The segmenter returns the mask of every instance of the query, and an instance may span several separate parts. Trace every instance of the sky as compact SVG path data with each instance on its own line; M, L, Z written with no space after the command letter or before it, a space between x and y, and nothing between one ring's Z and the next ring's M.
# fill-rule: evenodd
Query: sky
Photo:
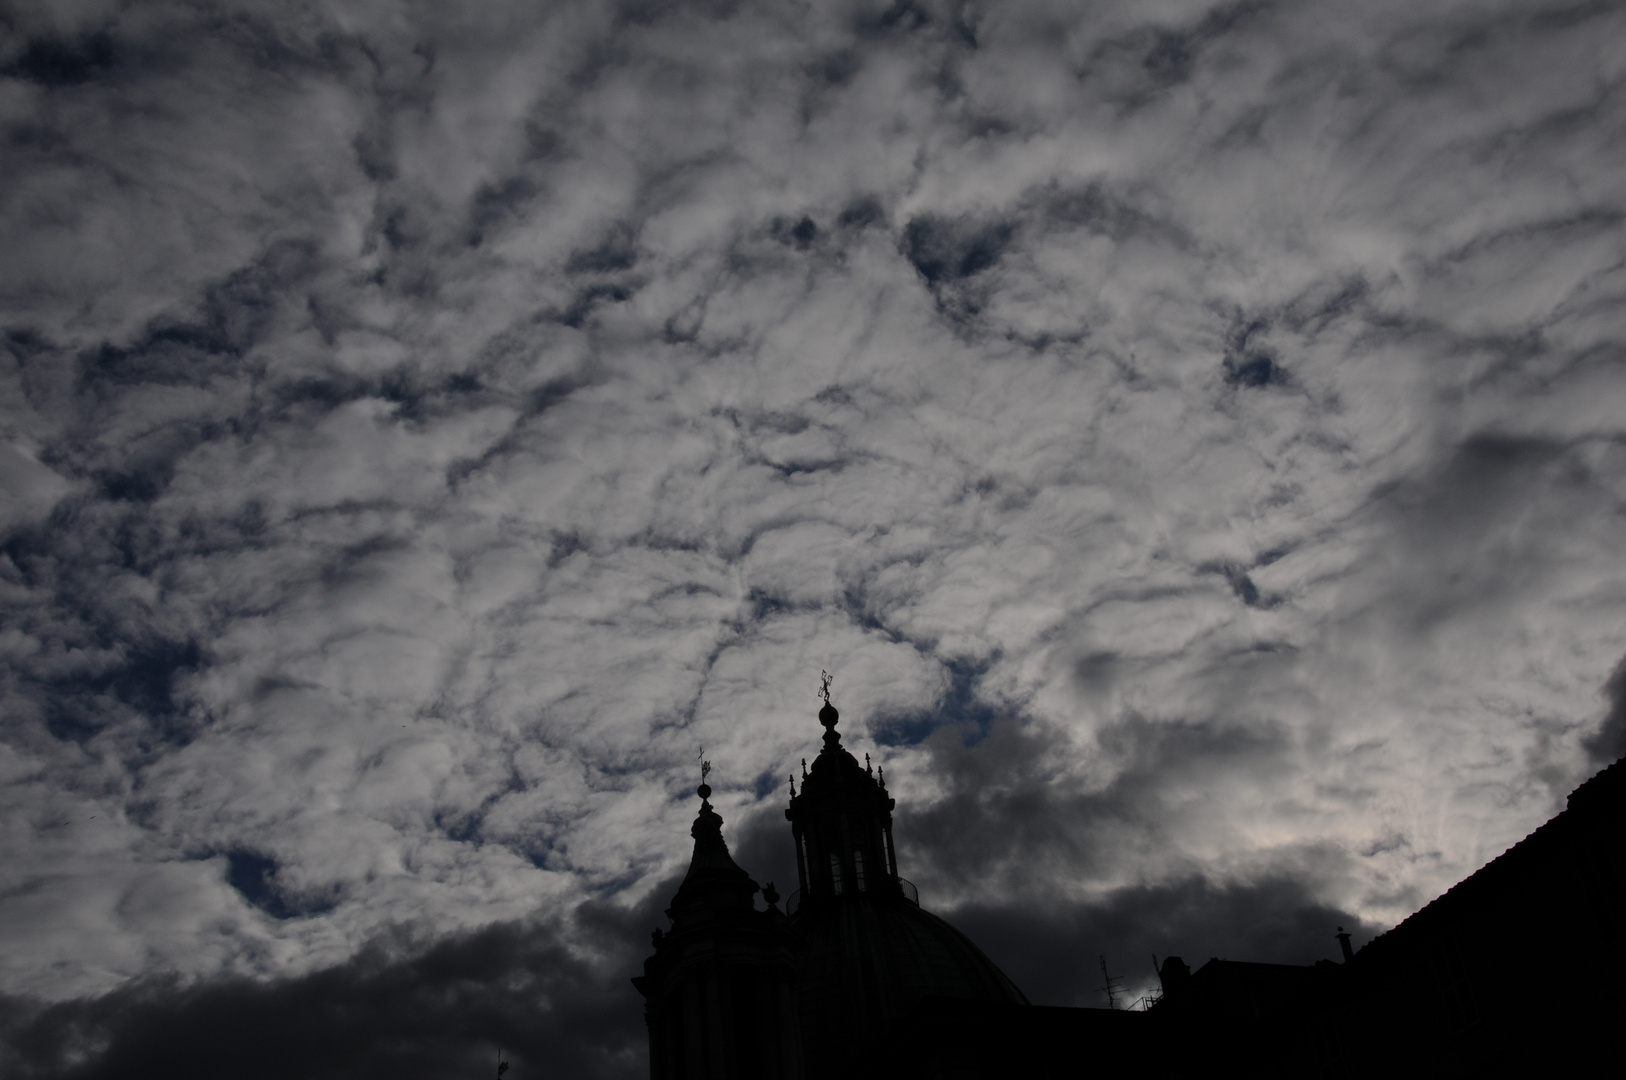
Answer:
M630 986L687 860L702 749L732 851L757 880L794 888L784 785L819 748L819 672L832 673L846 745L885 767L903 874L1041 1004L1102 1005L1100 955L1134 997L1155 987L1151 955L1306 963L1337 955L1337 925L1366 942L1528 834L1626 741L1626 5L1606 2L800 2L296 3L56 0L0 6L0 1070L16 1078L144 1076L449 1076L513 1060L511 1076L646 1076L641 1002Z

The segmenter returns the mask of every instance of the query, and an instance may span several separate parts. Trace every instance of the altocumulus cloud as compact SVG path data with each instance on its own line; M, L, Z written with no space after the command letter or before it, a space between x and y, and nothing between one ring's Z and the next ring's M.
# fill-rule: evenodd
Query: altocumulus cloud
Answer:
M1626 644L1626 156L1621 147L1624 12L1609 4L674 3L433 6L85 3L15 6L0 23L1 260L0 685L0 973L8 1070L23 1075L187 1074L217 1031L268 1047L298 1029L313 1046L263 1058L284 1071L439 1075L509 1043L521 1062L607 1077L642 1071L632 972L686 850L695 751L704 745L733 842L757 876L786 878L781 782L816 744L811 675L833 669L850 743L887 765L907 873L1043 1001L1092 1003L1096 951L1315 959L1336 920L1375 932L1507 847L1621 746Z

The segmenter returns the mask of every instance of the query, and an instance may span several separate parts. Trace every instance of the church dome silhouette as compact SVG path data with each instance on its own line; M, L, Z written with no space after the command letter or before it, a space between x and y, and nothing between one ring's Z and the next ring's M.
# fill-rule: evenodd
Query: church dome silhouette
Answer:
M793 776L788 809L800 886L781 909L772 882L761 887L731 858L704 781L697 793L703 801L691 831L695 846L690 868L667 911L673 929L652 934L655 951L634 983L645 999L653 1080L756 1076L761 1080L814 1080L864 1072L866 1056L930 999L957 999L993 1009L1029 1003L1021 991L964 933L920 907L914 886L899 876L892 832L894 801L866 753L862 766L842 745L826 679L819 719L825 729L822 749L810 769L804 760L799 794ZM755 909L753 899L760 891L767 909Z
M790 926L796 932L802 1033L812 1076L838 1067L847 1055L867 1044L926 997L945 997L1027 1005L1022 991L962 932L919 906L913 887L898 875L890 815L896 804L865 758L863 766L841 744L836 725L839 714L827 701L818 718L826 729L823 748L804 777L802 793L793 793L786 817L791 821L802 888L793 902Z
M928 996L1028 1004L1025 995L966 935L905 897L856 895L833 904L803 906L791 921L800 936L799 973L805 1038L811 1043L833 1039L860 1047Z

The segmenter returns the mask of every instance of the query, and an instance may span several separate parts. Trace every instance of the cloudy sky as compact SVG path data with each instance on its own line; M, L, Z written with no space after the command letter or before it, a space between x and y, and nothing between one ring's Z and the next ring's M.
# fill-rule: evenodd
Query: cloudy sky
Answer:
M1369 939L1528 833L1626 741L1626 8L1614 2L1035 3L884 0L440 4L50 1L0 7L0 1067L17 1077L169 1075L475 1075L504 1045L524 1076L639 1077L646 1068L634 973L684 864L702 745L735 854L758 879L792 884L784 779L818 748L818 672L831 670L848 746L886 765L904 873L1041 1003L1099 1005L1101 952L1135 993L1153 984L1150 954L1303 962L1334 954L1336 923Z

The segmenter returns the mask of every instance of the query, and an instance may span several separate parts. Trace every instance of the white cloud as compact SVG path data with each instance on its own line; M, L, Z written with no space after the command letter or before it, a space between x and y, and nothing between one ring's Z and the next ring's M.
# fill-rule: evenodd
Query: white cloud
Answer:
M1585 771L1604 680L1622 654L1620 200L1614 16L1406 7L1275 11L1195 5L925 9L914 28L875 7L646 11L582 5L468 14L258 11L208 23L185 8L86 17L114 42L104 64L71 26L9 41L0 110L23 147L5 183L4 557L7 784L5 930L8 989L60 997L148 971L296 970L334 961L393 920L450 928L644 893L685 858L695 752L704 744L731 830L759 820L817 742L815 675L834 670L848 744L891 765L905 849L941 900L1038 905L1205 875L1220 885L1296 875L1301 896L1379 921L1397 918L1525 833ZM275 901L227 884L231 852L272 860ZM118 829L53 831L43 807L102 807ZM968 828L965 853L941 846L975 805L1022 842Z

